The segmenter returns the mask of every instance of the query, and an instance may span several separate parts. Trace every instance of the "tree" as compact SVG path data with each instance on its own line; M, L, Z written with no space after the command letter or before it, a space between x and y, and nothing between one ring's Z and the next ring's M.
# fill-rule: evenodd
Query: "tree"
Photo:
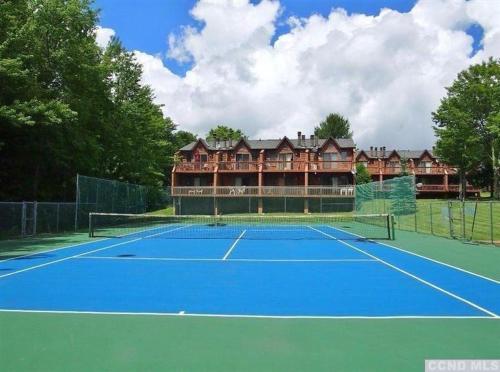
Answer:
M451 86L447 88L447 96L443 98L437 111L432 113L433 121L437 124L434 128L437 138L436 153L444 161L458 166L461 188L461 198L465 198L466 190L466 174L476 170L482 166L490 168L492 172L483 172L485 176L491 174L490 183L493 196L499 197L500 191L499 178L500 164L498 154L500 150L500 82L500 60L489 59L489 61L474 65L461 72Z
M314 130L316 136L320 138L327 138L331 137L336 138L352 138L352 133L350 129L350 124L348 119L337 113L332 113L327 116L325 120L320 123Z
M206 137L207 140L212 140L216 139L225 140L233 139L234 140L238 140L241 138L246 137L244 133L239 129L234 129L224 125L218 125L217 127L210 129L210 130Z
M356 184L363 184L371 182L371 177L367 169L363 164L359 163L356 166Z
M399 176L407 176L409 175L408 168L408 161L406 157L402 156L400 160L401 168L401 172L400 170Z

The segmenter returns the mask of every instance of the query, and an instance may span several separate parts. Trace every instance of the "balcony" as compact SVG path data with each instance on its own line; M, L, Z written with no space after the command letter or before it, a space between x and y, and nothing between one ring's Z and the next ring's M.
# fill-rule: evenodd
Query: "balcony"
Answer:
M437 185L424 184L419 187L417 187L417 191L422 192L447 192L458 193L459 191L459 185L450 185L446 186L441 184ZM467 185L466 189L467 193L479 193L480 189L476 187L471 185Z
M309 167L309 171L320 172L349 172L352 170L352 166L353 162L349 161L311 161Z
M263 171L272 172L283 172L285 171L292 172L296 171L303 172L305 171L305 162L299 161L294 161L272 160L265 160L263 163Z
M217 169L221 172L253 172L258 171L258 162L252 161L238 161L234 162L218 162L219 168Z
M307 187L303 186L264 186L260 187L256 186L220 186L216 187L208 186L181 186L172 188L172 196L202 197L204 196L211 197L215 196L220 197L307 197L317 198L324 197L354 197L354 193L355 187L351 185L345 186L311 186Z
M176 165L175 170L176 172L197 173L210 173L214 171L216 163L206 161L208 162L183 162Z
M423 166L412 167L409 165L407 165L406 170L409 174L422 175L444 175L446 174L451 175L456 174L456 170L452 168L443 166L421 167ZM398 175L403 171L403 167L399 165L392 165L394 166L386 165L381 167L377 164L371 164L366 167L368 171L371 175L378 175L382 172L382 175Z
M417 175L444 175L446 170L447 170L449 175L450 173L450 169L442 167L416 167L412 169L410 167L409 171L412 172L412 171Z

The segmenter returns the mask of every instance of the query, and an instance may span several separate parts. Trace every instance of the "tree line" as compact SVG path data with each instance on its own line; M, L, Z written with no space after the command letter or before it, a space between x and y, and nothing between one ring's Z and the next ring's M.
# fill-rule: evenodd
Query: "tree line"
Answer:
M152 89L140 83L142 70L132 54L123 47L119 39L113 38L104 50L96 44L95 33L98 22L98 14L89 0L20 0L0 2L0 200L73 200L75 173L121 180L160 187L167 181L175 150L196 138L193 134L178 130L170 118L164 116L160 105L155 104Z

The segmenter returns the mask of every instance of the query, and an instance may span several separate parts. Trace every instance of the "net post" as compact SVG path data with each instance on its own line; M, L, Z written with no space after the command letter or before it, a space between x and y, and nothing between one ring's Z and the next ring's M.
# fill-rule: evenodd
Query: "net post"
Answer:
M89 213L89 238L90 238L94 237L93 226L93 220L92 218L93 214L91 213Z

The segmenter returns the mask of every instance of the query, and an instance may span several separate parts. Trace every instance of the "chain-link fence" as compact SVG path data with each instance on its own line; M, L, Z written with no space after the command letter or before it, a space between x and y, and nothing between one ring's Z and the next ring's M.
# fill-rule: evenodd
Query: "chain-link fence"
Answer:
M148 212L166 208L172 205L173 201L170 195L170 191L131 183L78 175L77 178L76 201L77 209L74 218L74 225L75 229L84 228L88 227L88 216L90 212L119 213L130 213L135 214Z
M47 233L56 233L74 231L74 220L76 207L76 203L40 202L0 202L0 238L19 237L24 237Z
M495 244L500 244L500 202L488 201L452 201L418 200L416 213L405 215L395 216L396 224L396 228L401 230L421 232L444 237L474 241Z
M191 197L176 196L175 198L175 211L177 215L215 215L259 213L259 202L262 213L288 214L291 213L303 213L307 210L310 213L342 213L347 212L352 213L354 209L354 198L340 198L318 197L313 198L277 196L271 197L258 197L254 196L244 197L219 197L215 196Z
M25 237L48 233L58 233L84 230L88 229L88 216L89 212L143 213L172 207L173 203L169 190L165 190L122 182L83 176L77 176L76 202L67 203L63 202L0 202L0 239L15 237Z

